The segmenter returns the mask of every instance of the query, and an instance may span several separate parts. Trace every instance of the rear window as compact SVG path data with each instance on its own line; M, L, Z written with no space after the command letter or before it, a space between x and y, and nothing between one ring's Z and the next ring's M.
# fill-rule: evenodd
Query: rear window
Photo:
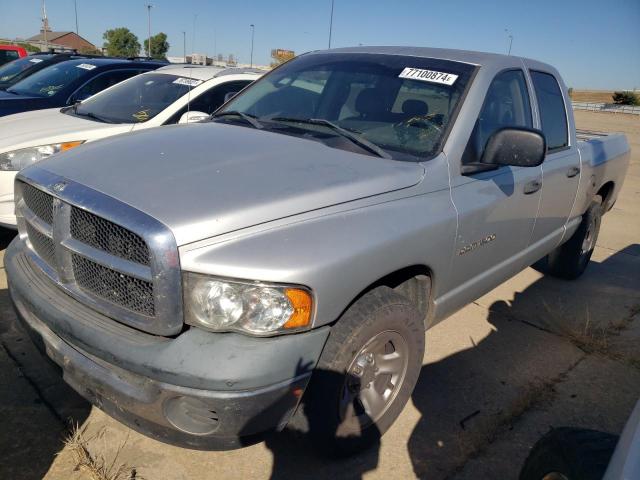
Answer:
M531 75L536 95L541 121L542 130L546 138L548 151L552 151L564 148L568 146L568 131L566 113L564 102L560 87L553 75L547 73L535 71L531 71Z

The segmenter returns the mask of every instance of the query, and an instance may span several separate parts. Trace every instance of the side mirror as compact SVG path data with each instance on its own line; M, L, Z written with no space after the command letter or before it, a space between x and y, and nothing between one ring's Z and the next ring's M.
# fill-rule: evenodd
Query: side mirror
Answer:
M543 162L546 152L546 141L544 135L539 131L534 129L509 127L497 131L488 139L481 161L482 164L501 166L503 165L525 167L533 167L538 166Z
M206 113L198 111L188 111L183 114L180 118L178 124L184 124L197 122L208 119L210 115Z
M228 102L230 100L240 92L236 91L234 92L230 92L226 93L224 99L224 103Z

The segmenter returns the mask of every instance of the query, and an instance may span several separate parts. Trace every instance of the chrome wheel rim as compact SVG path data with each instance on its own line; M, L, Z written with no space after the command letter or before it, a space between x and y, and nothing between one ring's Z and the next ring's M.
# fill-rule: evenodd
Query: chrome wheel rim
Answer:
M406 374L409 361L409 347L407 341L396 331L385 331L376 335L367 342L354 357L347 370L347 375L340 400L340 416L342 421L348 424L356 424L361 430L378 421L388 409L395 399L403 384Z

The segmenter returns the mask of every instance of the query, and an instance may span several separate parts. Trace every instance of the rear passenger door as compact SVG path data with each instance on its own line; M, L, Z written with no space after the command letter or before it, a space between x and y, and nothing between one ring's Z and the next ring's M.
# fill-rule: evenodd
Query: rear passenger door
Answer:
M532 239L532 245L544 253L560 241L564 233L564 229L574 203L580 177L580 160L576 145L570 145L569 127L565 99L558 81L552 73L535 70L530 71L539 117L537 128L543 131L547 144L547 154L542 165L543 184L541 204Z
M541 193L541 168L504 166L488 171L475 170L491 135L502 128L513 127L532 127L533 121L530 97L524 72L520 69L511 69L497 74L489 87L481 110L462 159L462 173L456 172L452 177L452 199L458 213L458 230L450 275L451 283L448 288L456 298L451 303L460 305L471 301L524 268L524 257L534 226Z

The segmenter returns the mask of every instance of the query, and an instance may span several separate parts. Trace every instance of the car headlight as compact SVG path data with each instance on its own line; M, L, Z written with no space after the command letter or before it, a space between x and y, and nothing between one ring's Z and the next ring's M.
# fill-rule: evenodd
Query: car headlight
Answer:
M185 319L188 324L214 331L238 331L254 335L270 335L282 333L290 333L311 327L313 299L310 291L305 288L225 280L195 273L184 273L184 284Z
M28 166L45 159L53 154L66 151L78 146L85 142L82 141L75 141L39 146L20 149L3 153L0 153L0 170L7 171L18 171Z

